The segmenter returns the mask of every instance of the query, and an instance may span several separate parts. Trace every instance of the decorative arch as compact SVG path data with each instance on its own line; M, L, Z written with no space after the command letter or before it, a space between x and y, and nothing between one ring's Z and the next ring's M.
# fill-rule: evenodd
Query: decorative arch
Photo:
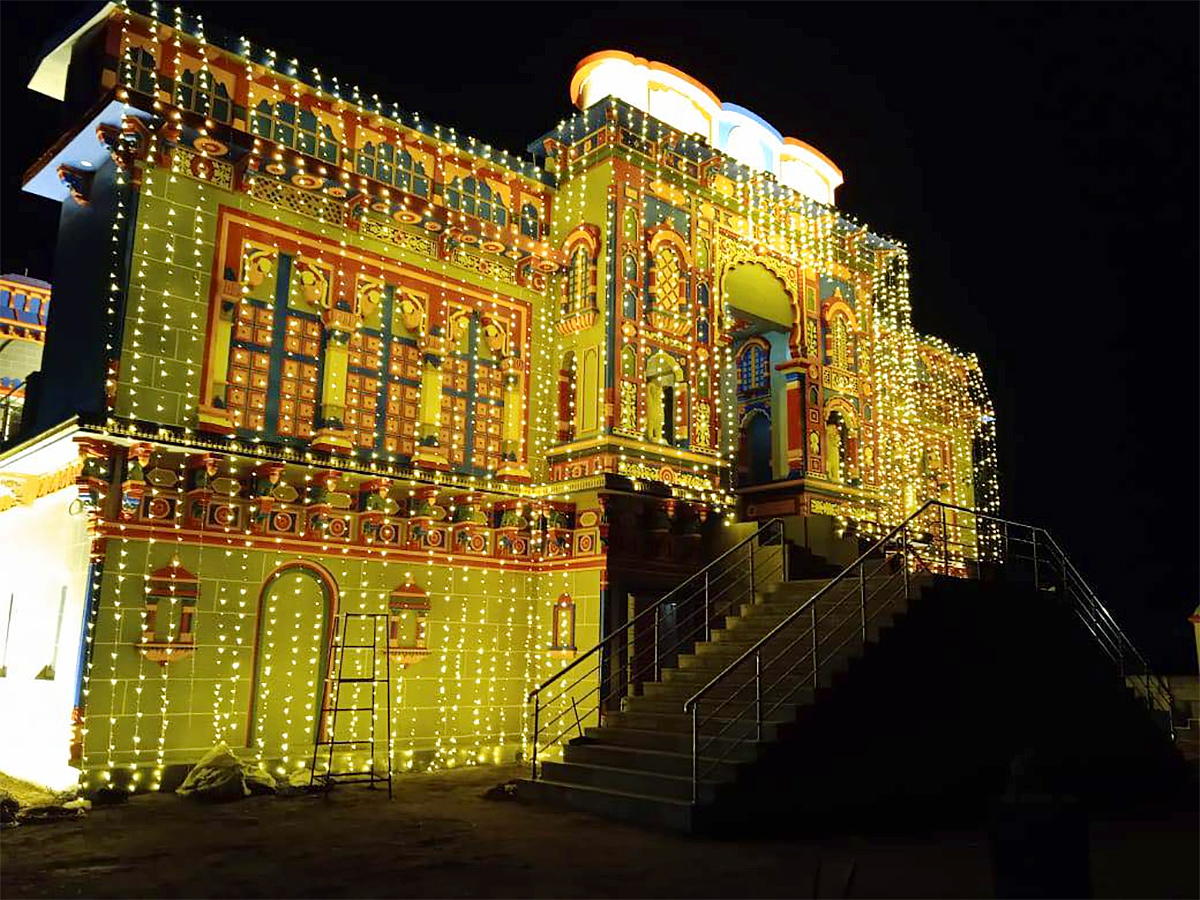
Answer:
M652 257L665 245L670 245L678 252L682 268L691 268L691 254L683 238L674 229L662 228L657 228L652 231L647 246Z
M823 307L823 317L827 323L831 323L836 316L845 316L848 322L855 332L859 331L859 326L854 311L838 292L832 299L826 301Z
M320 644L315 648L316 664L310 672L314 685L312 698L307 701L311 706L313 728L311 737L325 734L326 724L322 716L322 708L328 704L322 702L323 693L327 688L328 650L333 637L340 596L336 581L330 572L319 564L310 560L293 560L279 565L265 577L259 592L255 624L254 661L250 690L249 716L246 731L246 747L252 747L262 736L258 731L263 702L270 696L260 696L263 678L263 653L262 640L266 603L273 587L288 573L295 572L307 575L321 588L321 612L325 620L322 627L318 629Z

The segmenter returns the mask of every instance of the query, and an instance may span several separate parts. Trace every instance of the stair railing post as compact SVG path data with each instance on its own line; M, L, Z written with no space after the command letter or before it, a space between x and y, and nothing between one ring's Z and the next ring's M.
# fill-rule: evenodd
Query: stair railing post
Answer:
M654 681L659 681L659 605L654 606L653 637L654 644L653 651L653 665Z
M865 565L859 564L859 571L860 595L860 613L862 638L865 645L867 634L866 597Z
M814 692L818 686L818 654L817 631L816 604L810 601L810 613L812 644L813 682Z
M909 550L908 545L907 526L905 523L901 528L902 568L903 574L904 595L906 600L910 600L909 579L909 574L907 558Z
M540 694L534 694L533 728L531 758L531 780L537 780L537 765L538 739L538 731L540 700Z
M752 537L749 544L750 552L750 602L753 603L755 594L755 564L754 551L756 538Z
M755 697L756 719L756 741L762 742L762 694L761 671L761 652L756 650L755 657Z
M789 569L789 555L788 548L786 544L785 529L783 521L779 520L778 527L780 538L780 548L782 556L782 564L783 582L788 581Z
M1034 576L1034 586L1035 590L1039 590L1039 567L1037 547L1037 528L1031 529L1032 539L1032 552Z
M698 760L699 756L698 737L698 713L699 703L694 703L691 710L692 716L692 738L691 742L692 770L692 803L698 802Z
M949 536L947 527L946 510L945 506L940 506L941 524L943 547L943 562L944 568L943 575L950 575L949 558Z
M704 611L705 617L704 636L704 640L708 641L711 636L710 588L709 575L709 571L706 567L704 574Z

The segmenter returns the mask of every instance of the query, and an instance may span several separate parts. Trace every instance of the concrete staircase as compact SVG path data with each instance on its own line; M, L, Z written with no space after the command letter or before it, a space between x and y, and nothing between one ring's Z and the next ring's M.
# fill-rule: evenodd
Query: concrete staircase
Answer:
M542 761L540 778L522 782L517 796L639 823L685 831L696 830L706 808L716 805L775 742L873 644L881 640L907 610L901 578L884 575L866 581L870 615L864 644L859 581L842 582L814 603L822 659L815 681L811 661L811 614L804 614L764 648L764 721L759 735L755 716L754 665L746 662L699 702L703 753L698 767L704 774L695 804L692 795L692 715L684 713L684 703L828 583L828 578L779 582L758 593L688 653L679 655L676 667L664 669L657 681L645 682L614 711L603 716L602 723L564 745L562 761ZM795 637L796 645L781 653Z

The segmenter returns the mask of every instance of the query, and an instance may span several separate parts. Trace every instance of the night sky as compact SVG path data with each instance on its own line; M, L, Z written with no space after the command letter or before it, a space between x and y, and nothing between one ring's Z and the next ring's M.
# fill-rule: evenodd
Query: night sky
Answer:
M566 89L576 61L592 51L614 48L669 63L832 158L845 173L838 206L876 230L910 245L915 326L979 355L996 406L1004 513L1049 528L1137 642L1169 672L1196 671L1188 616L1198 600L1197 479L1197 103L1199 7L1194 4L772 4L728 6L714 4L304 4L187 3L187 9L303 65L514 153L572 112ZM57 103L24 88L45 41L95 4L4 3L0 7L4 122L0 153L3 270L51 279L57 206L18 191L22 173L64 128Z

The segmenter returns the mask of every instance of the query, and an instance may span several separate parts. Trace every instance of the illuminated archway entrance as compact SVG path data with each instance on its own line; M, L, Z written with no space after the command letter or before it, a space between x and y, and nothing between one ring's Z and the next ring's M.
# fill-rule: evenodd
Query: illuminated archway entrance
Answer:
M737 420L740 424L737 468L739 488L761 485L787 476L786 385L776 366L790 358L790 340L795 325L793 300L780 278L761 263L743 262L727 268L722 281L724 308L734 341L734 377Z
M269 575L260 591L255 651L255 664L248 743L262 760L279 760L283 769L290 772L309 760L320 723L321 705L327 669L330 632L337 605L337 587L331 575L323 568L312 563L288 563Z

